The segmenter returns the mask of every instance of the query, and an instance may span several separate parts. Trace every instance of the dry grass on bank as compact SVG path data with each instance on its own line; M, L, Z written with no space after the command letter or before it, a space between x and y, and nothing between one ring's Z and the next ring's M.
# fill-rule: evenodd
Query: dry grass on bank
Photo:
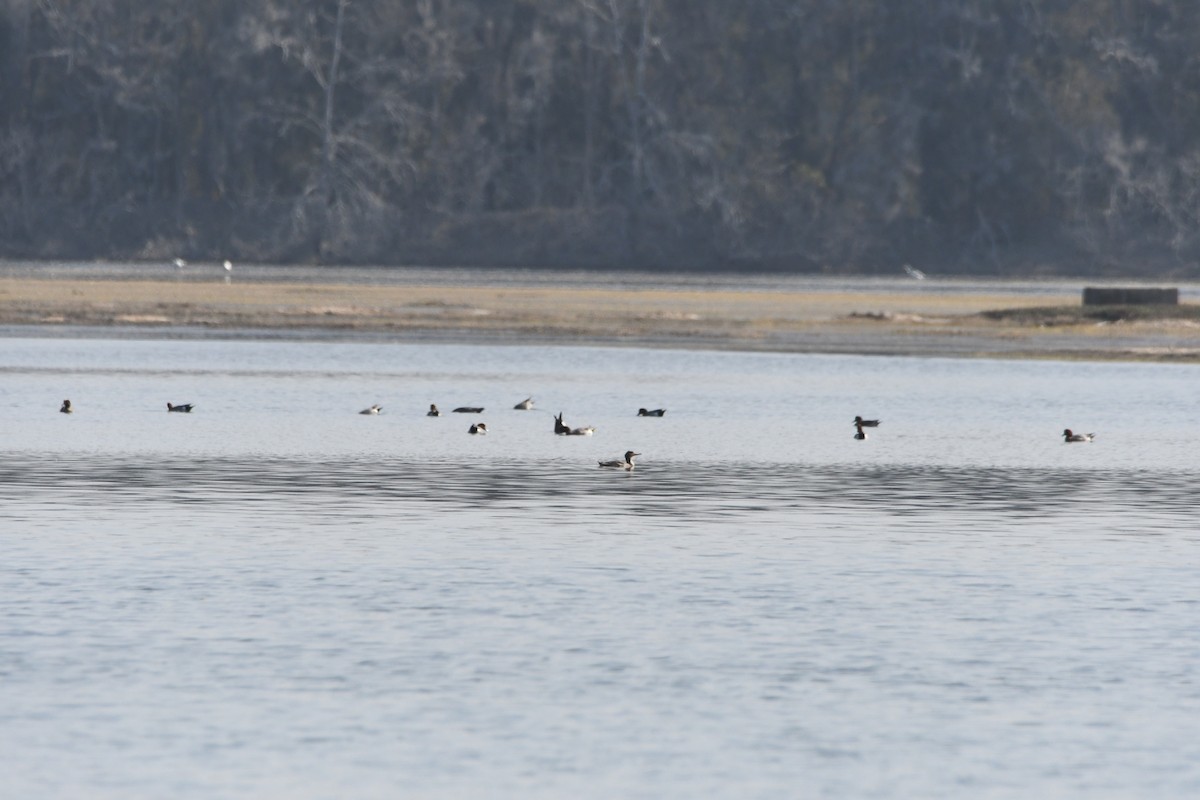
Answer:
M0 279L0 325L66 325L263 330L318 330L377 333L451 335L458 338L523 337L546 341L604 341L799 351L927 354L1200 359L1200 313L1188 319L1157 319L1120 326L1079 317L1079 325L1053 325L1076 298L1002 293L763 292L749 291L457 286L392 286L230 282ZM1123 337L1138 328L1139 342L1113 340L1117 328Z

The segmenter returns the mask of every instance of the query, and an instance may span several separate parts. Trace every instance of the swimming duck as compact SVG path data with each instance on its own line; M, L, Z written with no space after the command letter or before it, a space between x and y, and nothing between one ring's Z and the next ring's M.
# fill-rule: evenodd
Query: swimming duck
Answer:
M853 438L856 440L866 440L868 437L864 430L862 425L856 425L856 432Z
M853 423L857 427L878 427L880 424L880 420L866 420L859 416L855 416Z
M485 423L480 422L473 424L469 427L468 432L473 435L485 435L488 431Z
M168 412L190 413L194 407L192 403L174 405L168 401L167 406Z
M485 409L481 407L457 407L452 410L452 413L482 413Z
M647 417L662 417L666 414L666 409L658 409L648 410L644 408L639 408L637 414L638 416Z
M380 414L382 410L381 406L377 404L373 404L373 405L359 412L359 414L364 415L376 415Z
M640 454L633 451L627 451L624 455L624 460L598 461L599 467L610 468L620 468L631 472L634 468L634 458Z
M60 412L65 414L69 414L73 413L73 410L71 402L69 399L65 399L62 403L60 408Z
M1071 429L1065 429L1062 434L1066 443L1083 443L1092 442L1095 437L1095 433L1077 434L1073 433Z
M532 410L534 407L533 403L532 398L528 398L513 406L514 410Z
M585 426L576 428L572 428L566 425L563 421L563 415L561 411L555 418L555 435L585 436L592 436L596 430L594 426Z
M435 404L431 404L427 416L433 417L437 417L441 415L441 413Z

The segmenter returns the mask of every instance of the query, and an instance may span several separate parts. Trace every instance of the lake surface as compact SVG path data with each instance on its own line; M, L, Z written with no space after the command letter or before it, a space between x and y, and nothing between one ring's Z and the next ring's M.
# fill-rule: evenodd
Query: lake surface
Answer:
M1200 790L1200 540L1197 369L1189 366L883 358L597 348L12 337L0 337L0 764L7 796L117 798L1196 797ZM643 454L633 474L596 467L630 448ZM424 416L429 404L485 406L481 415ZM554 437L554 412L574 426L596 425L593 437ZM855 413L884 420L865 443L852 440ZM1062 428L1097 432L1094 444L1064 445ZM196 403L194 414L167 414L165 402ZM663 419L635 417L638 406L668 408ZM473 421L487 421L488 437L466 434ZM511 410L532 394L536 411ZM378 402L382 416L356 413Z

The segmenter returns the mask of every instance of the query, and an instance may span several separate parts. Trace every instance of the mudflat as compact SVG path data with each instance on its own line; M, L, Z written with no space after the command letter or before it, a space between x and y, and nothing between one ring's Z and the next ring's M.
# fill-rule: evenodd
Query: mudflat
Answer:
M983 312L1079 306L1079 294L1027 294L1002 292L767 291L714 288L601 288L593 286L399 285L276 282L54 279L0 276L0 322L10 334L68 328L109 329L149 336L197 336L236 331L245 335L364 336L402 341L534 342L552 344L594 344L823 353L846 353L930 356L1200 361L1200 322L1182 315L1133 320L1056 319L1053 314L987 315Z

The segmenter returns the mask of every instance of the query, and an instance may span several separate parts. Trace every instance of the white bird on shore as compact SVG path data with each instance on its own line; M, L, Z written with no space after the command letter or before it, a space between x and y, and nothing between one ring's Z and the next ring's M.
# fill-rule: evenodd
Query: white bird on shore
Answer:
M232 271L233 266L230 260L225 260L223 263L224 270L228 272Z

